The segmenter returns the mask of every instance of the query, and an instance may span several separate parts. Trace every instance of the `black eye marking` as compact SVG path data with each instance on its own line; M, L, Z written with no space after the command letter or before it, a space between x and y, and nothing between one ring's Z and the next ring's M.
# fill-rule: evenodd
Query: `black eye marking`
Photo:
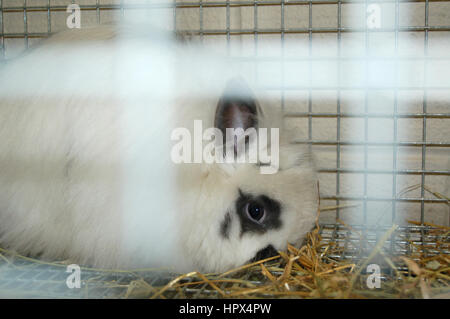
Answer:
M239 188L239 197L236 202L236 211L241 223L241 237L245 232L262 234L271 229L278 229L281 227L282 223L280 219L281 205L277 200L272 199L265 195L254 196L243 192ZM253 213L249 215L248 208L251 207L254 211L254 207L258 207L258 213L263 209L264 216L256 215Z
M229 237L229 230L231 222L231 216L229 212L227 212L224 219L221 224L220 229L220 233L223 238L228 239Z
M271 245L268 245L268 246L258 251L256 254L249 262L254 262L271 257L276 256L279 254L277 250Z

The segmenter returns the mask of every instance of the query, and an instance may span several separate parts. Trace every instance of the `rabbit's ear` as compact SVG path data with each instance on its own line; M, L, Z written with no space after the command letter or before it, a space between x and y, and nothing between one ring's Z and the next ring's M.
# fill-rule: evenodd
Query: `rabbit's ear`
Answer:
M241 78L236 78L229 81L225 90L217 105L215 116L215 127L221 130L223 135L225 136L226 128L242 128L244 131L252 127L256 129L258 126L258 113L259 109L258 104L246 82Z
M221 130L223 137L223 145L227 145L223 155L227 154L228 147L234 148L234 154L239 155L238 148L241 149L249 144L250 136L255 136L258 125L258 118L262 113L258 103L254 97L250 89L246 83L242 78L236 78L229 81L225 90L217 105L215 116L215 127ZM233 129L234 131L228 135L227 129ZM253 131L246 131L253 128Z

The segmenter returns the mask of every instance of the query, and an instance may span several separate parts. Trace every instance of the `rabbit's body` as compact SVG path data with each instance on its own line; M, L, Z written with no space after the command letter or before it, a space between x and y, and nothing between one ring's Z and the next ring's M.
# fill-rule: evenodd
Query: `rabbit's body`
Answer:
M205 271L221 271L245 263L266 247L285 248L287 242L297 243L313 224L317 207L317 194L314 170L308 150L302 146L289 144L289 135L282 128L280 115L261 104L264 115L257 113L259 127L280 127L280 171L275 174L261 174L259 166L252 164L175 164L170 156L174 142L170 139L173 128L186 127L192 132L193 120L202 120L203 128L214 127L218 118L216 108L223 92L210 91L208 96L188 97L169 85L157 90L141 88L153 87L152 81L171 83L171 69L147 76L139 63L140 53L133 56L136 60L117 65L122 47L116 45L117 35L111 27L98 27L56 36L45 45L0 70L0 244L21 253L52 260L67 259L77 263L102 267L144 267L167 266L182 271L193 269ZM249 203L256 203L264 208L264 222L250 222L242 211ZM158 67L158 58L170 64L172 55L153 57L148 67ZM177 85L183 82L183 76L178 76ZM247 111L233 116L248 116ZM70 50L60 43L73 45ZM88 37L89 42L77 42ZM124 74L130 77L123 82Z

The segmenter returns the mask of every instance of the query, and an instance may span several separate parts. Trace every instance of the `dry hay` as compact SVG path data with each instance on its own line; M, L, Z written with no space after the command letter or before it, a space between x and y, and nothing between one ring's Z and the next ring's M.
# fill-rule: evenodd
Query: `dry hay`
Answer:
M329 258L334 246L332 242L325 244L321 242L318 227L309 233L307 243L299 249L289 245L287 252L280 252L280 255L243 266L221 274L204 274L193 272L179 276L163 287L153 293L151 298L182 298L194 296L198 298L212 297L237 298L385 298L450 298L450 257L447 253L421 259L420 255L407 257L403 256L388 257L382 250L383 245L395 230L397 226L392 226L380 240L370 255L356 264L349 261L341 261ZM369 289L367 285L367 279L370 274L365 274L366 266L376 257L381 255L391 270L391 275L382 274L384 277L379 288ZM431 230L436 234L448 237L446 243L442 243L442 248L450 249L449 233L450 227L436 227Z
M329 257L341 253L340 248L333 242L323 243L317 227L308 234L306 244L299 248L289 245L287 252L279 252L279 255L252 263L220 274L205 274L194 272L177 276L166 285L151 285L148 275L153 271L148 269L125 271L82 268L85 270L99 272L98 282L95 277L88 280L85 287L87 297L91 293L88 288L94 289L106 274L128 273L134 275L129 282L119 284L113 281L101 281L102 288L122 288L118 295L109 297L131 298L293 298L450 298L450 254L444 253L427 257L418 250L411 256L389 256L381 250L385 243L398 227L394 225L380 239L370 255L356 263L351 260L341 260ZM364 272L373 259L379 261L381 257L389 268L387 275L383 269L380 289L368 289L367 279L370 274ZM450 248L450 227L425 225L430 233L442 239L439 243L440 249L448 252ZM54 267L66 265L59 263L48 263L14 254L2 249L0 253L0 261L14 266L14 260L18 258Z

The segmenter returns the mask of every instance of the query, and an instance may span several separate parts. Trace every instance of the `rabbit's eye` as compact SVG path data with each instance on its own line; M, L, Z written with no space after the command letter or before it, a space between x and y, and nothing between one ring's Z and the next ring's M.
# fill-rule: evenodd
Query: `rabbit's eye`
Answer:
M249 218L259 223L263 221L265 216L265 213L264 206L263 206L258 203L254 201L250 201L246 206L246 211Z
M276 200L271 198L264 194L256 195L244 193L240 188L239 190L239 196L235 204L235 210L239 218L241 226L241 236L246 233L255 233L262 234L271 229L279 229L282 225L280 217L282 209L281 203ZM227 224L226 217L223 223Z

